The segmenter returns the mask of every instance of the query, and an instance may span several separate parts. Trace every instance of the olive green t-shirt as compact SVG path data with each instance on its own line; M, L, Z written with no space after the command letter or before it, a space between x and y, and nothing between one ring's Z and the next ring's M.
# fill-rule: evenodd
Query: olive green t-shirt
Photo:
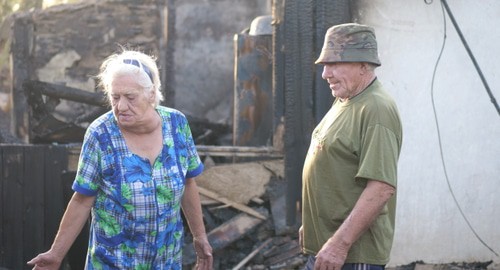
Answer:
M303 171L303 195L302 221L304 236L304 248L306 253L316 254L327 240L333 235L350 213L366 185L368 179L383 181L395 187L397 182L397 166L402 140L402 128L398 110L394 101L383 88L379 81L375 80L369 87L352 99L341 103L338 98L329 111L313 131L311 142L305 161ZM383 265L388 262L393 240L395 217L396 196L393 196L368 230L352 245L345 263L366 263Z

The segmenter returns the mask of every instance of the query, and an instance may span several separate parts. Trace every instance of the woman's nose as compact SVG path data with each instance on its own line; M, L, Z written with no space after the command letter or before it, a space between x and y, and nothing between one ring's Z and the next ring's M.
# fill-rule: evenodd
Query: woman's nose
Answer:
M116 106L119 111L123 111L127 109L128 105L127 107L127 103L125 99L126 98L122 98L120 97L117 101Z

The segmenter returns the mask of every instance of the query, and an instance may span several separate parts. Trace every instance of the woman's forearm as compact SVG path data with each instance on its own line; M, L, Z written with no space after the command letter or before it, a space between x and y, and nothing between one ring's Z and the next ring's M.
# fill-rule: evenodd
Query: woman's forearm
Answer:
M75 192L72 197L68 205L61 221L59 229L50 250L51 254L52 253L62 260L81 231L89 216L90 210L95 201L95 197L86 196Z
M191 232L194 237L197 237L206 234L202 216L202 212L201 208L200 199L197 186L195 180L192 178L187 178L186 181L185 189L181 204L182 204L182 209L186 218Z

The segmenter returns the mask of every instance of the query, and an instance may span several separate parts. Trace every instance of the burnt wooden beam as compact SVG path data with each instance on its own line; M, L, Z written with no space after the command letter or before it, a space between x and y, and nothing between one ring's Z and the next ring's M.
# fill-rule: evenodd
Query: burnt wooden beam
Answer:
M278 247L279 253L265 260L265 264L268 265L273 265L278 264L289 259L291 259L297 257L302 252L300 246L298 242L298 240L293 240L289 242L282 245Z
M282 154L269 148L265 147L243 147L221 146L196 145L197 151L199 155L218 156L224 156L253 157L257 156L256 153L258 153L260 157L279 158L283 158ZM73 159L70 163L68 170L76 170L79 155L81 148L81 144L76 143L69 146L69 150L70 152L69 156Z
M29 141L29 122L26 98L23 92L23 82L30 78L32 66L30 62L32 54L34 39L33 34L34 28L31 16L27 15L23 15L13 21L13 33L11 45L12 69L12 90L13 108L11 112L12 121L11 126L14 135L26 143Z
M263 249L274 239L270 238L269 238L257 248L254 250L235 266L231 269L234 270L238 270L240 269L249 261Z
M50 97L64 99L84 103L97 106L103 106L108 105L104 93L93 93L83 90L71 87L39 81L33 80L29 80L24 82L23 87L26 92L38 91L42 94Z
M248 214L263 220L265 220L268 218L264 215L263 215L257 211L252 208L242 204L235 202L223 197L215 192L211 191L200 186L198 186L199 193L210 198L221 202L227 205L237 209Z
M26 80L23 84L24 91L27 98L27 102L30 107L30 135L31 141L38 143L55 142L64 143L82 141L85 129L77 125L83 122L91 121L107 110L108 110L102 93L91 93L87 91L60 85L33 80ZM75 120L68 123L57 119L52 114L60 99L65 99L97 106L76 118ZM45 100L43 96L49 97Z
M217 146L197 145L197 151L199 155L206 156L213 156L236 157L258 157L279 158L283 158L283 153L272 147L263 147L241 146Z
M238 215L227 221L215 229L209 232L207 236L208 240L211 245L214 252L219 251L223 249L235 241L241 238L248 233L263 221L263 220L259 218L253 217L245 213L242 213ZM193 264L196 260L196 254L194 248L192 244L189 244L183 248L183 264Z
M287 206L287 225L292 226L300 222L297 218L297 205L301 198L301 171L310 141L310 136L315 126L321 119L330 107L333 100L327 85L321 77L321 67L313 64L321 49L326 29L333 25L350 21L350 6L352 1L346 0L318 0L314 1L304 0L291 1L275 0L273 14L276 40L274 44L275 60L280 62L275 64L276 71L274 84L276 92L282 91L283 95L276 98L283 98L283 109L277 103L278 115L283 113L284 125L285 178L287 182L286 202Z

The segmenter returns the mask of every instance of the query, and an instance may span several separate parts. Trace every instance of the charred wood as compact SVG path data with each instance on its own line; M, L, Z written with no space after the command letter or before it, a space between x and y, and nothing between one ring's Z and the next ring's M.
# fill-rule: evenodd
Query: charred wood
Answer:
M106 106L107 104L104 93L93 93L75 88L69 87L67 86L38 81L31 80L24 82L23 87L26 92L37 91L41 94L51 97L79 102L91 105L100 106Z
M244 213L241 213L221 225L208 233L208 239L212 247L214 252L220 251L235 241L241 238L246 234L252 230L264 220L256 218ZM183 252L183 264L193 264L196 260L196 256L194 248L191 242L190 244L185 245Z

